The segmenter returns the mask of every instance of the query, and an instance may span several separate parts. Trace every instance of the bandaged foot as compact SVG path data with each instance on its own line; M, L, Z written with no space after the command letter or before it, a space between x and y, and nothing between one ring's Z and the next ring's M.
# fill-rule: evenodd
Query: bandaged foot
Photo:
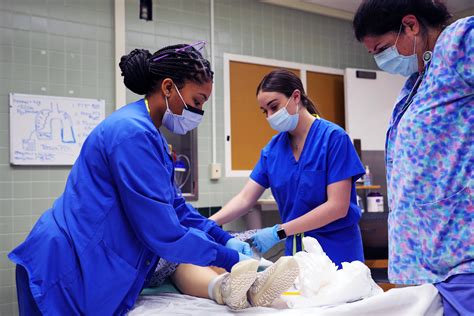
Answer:
M247 294L248 302L253 306L270 306L276 298L280 297L281 294L292 286L299 273L298 265L295 259L289 256L282 257L264 271L258 273L255 281L251 286Z
M256 279L259 262L255 260L247 260L240 262L233 266L230 273L226 273L219 276L214 285L212 291L211 296L218 304L225 305L234 310L238 310L250 307L250 306L247 300L247 292Z

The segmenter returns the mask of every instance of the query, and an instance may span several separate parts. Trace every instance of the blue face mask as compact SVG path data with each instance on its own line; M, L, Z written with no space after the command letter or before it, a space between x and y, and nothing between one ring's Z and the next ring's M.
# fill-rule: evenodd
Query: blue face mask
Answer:
M295 114L291 115L288 113L287 108L288 104L292 97L290 97L287 102L285 106L267 118L267 120L272 128L277 131L280 132L292 131L296 128L299 118L298 107L297 105L297 110Z
M394 74L399 74L403 76L407 77L414 73L418 71L418 61L417 56L415 52L416 46L416 36L414 42L414 52L412 55L408 56L401 55L398 51L396 47L400 33L402 28L401 27L398 33L396 41L394 45L373 56L379 68L389 73Z
M189 131L197 127L200 123L203 117L204 111L198 109L194 107L187 105L180 93L178 88L175 86L176 90L184 105L183 112L181 115L175 114L170 110L168 103L168 99L165 95L165 100L167 108L164 114L163 119L163 123L166 128L172 132L176 134L183 135Z

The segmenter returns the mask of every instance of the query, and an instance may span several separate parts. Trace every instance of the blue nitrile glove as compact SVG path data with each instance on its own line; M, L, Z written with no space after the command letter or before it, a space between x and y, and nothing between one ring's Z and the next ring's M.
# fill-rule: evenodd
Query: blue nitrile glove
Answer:
M257 232L252 238L254 247L259 251L263 253L267 252L270 249L276 244L280 241L277 234L277 230L279 226L278 223L277 225L259 230Z
M239 262L246 260L251 260L252 258L239 252Z
M239 240L235 238L232 238L228 240L225 246L228 248L235 250L239 252L239 254L243 254L247 256L252 256L253 254L249 244L245 242Z

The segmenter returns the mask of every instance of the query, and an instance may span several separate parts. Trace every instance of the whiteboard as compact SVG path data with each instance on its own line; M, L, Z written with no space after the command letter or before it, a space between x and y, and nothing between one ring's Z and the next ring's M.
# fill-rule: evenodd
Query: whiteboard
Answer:
M105 100L100 100L63 97L10 93L10 163L16 165L72 165L78 156L83 143L89 134L105 117Z
M345 104L345 122L346 130L352 139L361 139L361 150L384 150L386 133L393 108L397 98L407 78L398 75L394 75L380 71L346 68L344 76ZM377 79L371 79L357 78L356 73L359 70L375 73Z

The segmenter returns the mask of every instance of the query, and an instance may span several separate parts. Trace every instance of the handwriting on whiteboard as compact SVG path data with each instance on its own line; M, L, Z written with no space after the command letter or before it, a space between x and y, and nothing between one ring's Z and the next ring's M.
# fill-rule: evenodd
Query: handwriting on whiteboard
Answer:
M89 134L105 117L105 100L86 99L10 93L10 160L12 164L25 165L72 165L80 152L83 143Z

